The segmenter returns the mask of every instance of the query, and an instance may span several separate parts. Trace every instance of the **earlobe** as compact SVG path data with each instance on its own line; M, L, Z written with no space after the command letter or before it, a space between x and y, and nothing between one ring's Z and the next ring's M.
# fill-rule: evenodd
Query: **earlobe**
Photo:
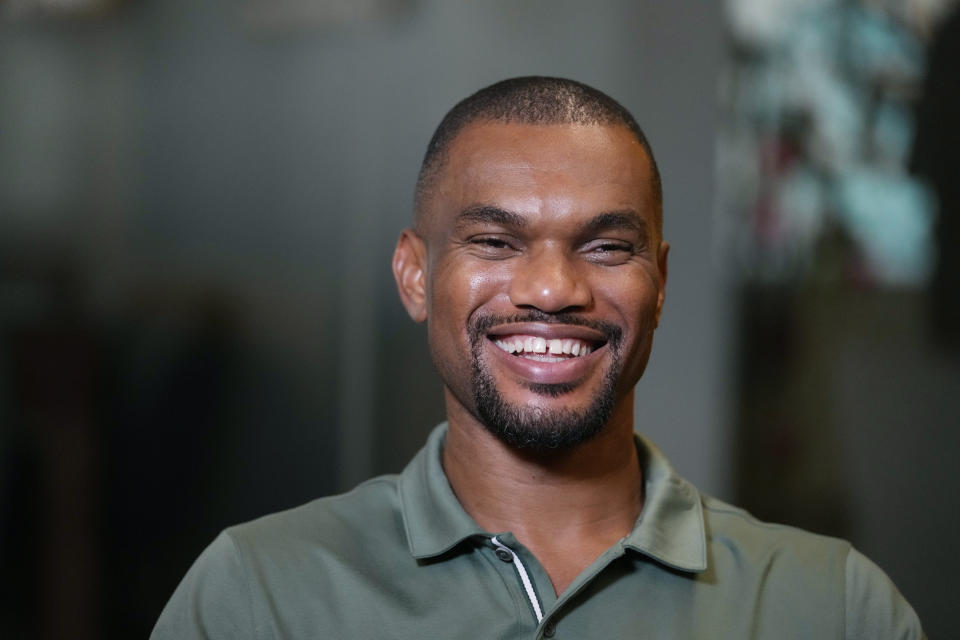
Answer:
M424 322L427 317L426 290L426 249L423 240L411 229L406 229L401 233L393 256L392 267L401 300L408 313L415 322Z

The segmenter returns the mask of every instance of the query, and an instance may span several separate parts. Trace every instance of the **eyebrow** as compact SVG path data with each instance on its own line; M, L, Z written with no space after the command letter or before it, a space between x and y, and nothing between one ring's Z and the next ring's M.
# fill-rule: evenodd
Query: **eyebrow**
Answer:
M601 213L594 217L585 224L582 231L583 235L590 235L609 230L621 230L638 233L644 237L648 236L648 227L646 222L636 211L628 209ZM458 215L456 221L457 226L475 223L495 224L507 227L520 228L527 226L527 220L519 214L491 205L470 205Z
M485 223L520 228L526 226L526 221L524 217L516 213L502 209L498 207L490 205L473 205L461 211L456 220L457 226L473 223Z
M583 233L586 235L591 235L599 232L611 230L621 230L639 233L645 237L648 235L648 226L645 220L636 212L632 210L624 210L601 213L597 215L584 225Z

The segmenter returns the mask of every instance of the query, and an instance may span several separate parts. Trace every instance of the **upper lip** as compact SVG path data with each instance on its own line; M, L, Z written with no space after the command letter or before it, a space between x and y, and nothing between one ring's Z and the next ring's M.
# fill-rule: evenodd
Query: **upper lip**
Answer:
M487 331L487 335L491 337L499 337L511 335L528 335L548 339L576 339L598 343L605 343L608 338L602 331L581 325L545 323L534 322L532 323L510 323L496 326Z

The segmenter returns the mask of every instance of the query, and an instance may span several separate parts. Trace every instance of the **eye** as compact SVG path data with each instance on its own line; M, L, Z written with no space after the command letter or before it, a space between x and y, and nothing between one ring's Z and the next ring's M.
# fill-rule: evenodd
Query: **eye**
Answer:
M630 242L602 239L604 240L596 240L586 244L583 249L583 252L588 259L603 264L618 264L627 261L634 253L634 247Z
M517 250L509 239L499 236L477 236L469 239L469 243L475 252L482 257L496 259L508 257L515 254Z
M509 248L509 244L505 241L499 238L479 238L471 240L472 244L493 249L502 249Z
M609 242L605 242L605 243L595 246L593 250L598 252L607 253L620 251L625 252L631 252L631 246L626 244Z

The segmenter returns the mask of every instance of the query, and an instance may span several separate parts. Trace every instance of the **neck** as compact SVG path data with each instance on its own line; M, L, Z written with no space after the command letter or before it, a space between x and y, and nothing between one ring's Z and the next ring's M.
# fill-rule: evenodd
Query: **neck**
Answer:
M510 531L537 556L550 576L558 593L601 553L631 530L642 506L642 476L632 432L632 396L628 396L618 407L602 432L589 441L569 450L534 453L512 448L493 435L468 412L448 397L449 428L443 453L444 469L454 492L466 511L484 529L491 532ZM578 549L581 553L571 556L570 549Z

